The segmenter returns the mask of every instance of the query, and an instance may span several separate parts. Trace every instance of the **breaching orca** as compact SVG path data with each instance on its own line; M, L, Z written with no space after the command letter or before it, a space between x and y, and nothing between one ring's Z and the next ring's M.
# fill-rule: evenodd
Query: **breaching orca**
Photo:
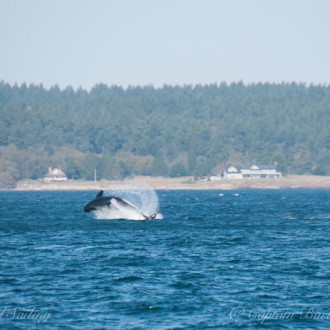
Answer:
M146 220L156 219L157 214L154 214L150 216L148 216L142 213L139 209L129 202L124 199L118 197L112 196L103 196L103 190L101 190L92 201L88 202L83 208L83 212L90 212L100 210L104 208L115 209L121 208L122 209L129 211L133 211L137 213L143 218Z

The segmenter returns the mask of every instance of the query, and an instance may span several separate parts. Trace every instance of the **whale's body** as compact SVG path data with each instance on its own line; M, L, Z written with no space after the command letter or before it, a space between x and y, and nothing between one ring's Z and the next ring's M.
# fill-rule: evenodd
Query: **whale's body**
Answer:
M154 219L156 218L157 214L155 214L148 216L144 214L135 206L126 200L119 197L111 196L103 196L103 189L97 194L96 198L89 202L84 206L83 212L90 212L106 210L119 211L123 214L122 218L125 218L124 214L134 214L134 216L147 220Z

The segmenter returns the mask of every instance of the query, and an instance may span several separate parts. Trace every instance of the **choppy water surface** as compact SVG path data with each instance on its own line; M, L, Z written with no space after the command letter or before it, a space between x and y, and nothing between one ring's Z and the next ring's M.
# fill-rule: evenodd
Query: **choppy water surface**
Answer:
M241 190L237 191L158 191L160 211L165 219L151 221L99 220L81 212L83 205L94 197L97 192L0 192L0 245L1 257L0 280L0 329L74 329L91 328L126 329L257 328L330 328L330 228L330 190Z

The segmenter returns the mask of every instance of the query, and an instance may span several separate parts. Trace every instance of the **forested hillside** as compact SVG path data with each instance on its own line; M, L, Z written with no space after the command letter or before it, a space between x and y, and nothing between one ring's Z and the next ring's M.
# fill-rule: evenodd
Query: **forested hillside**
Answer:
M255 84L245 85L241 83L188 86L138 87L123 88L116 86L97 85L89 91L79 89L75 91L70 87L62 90L55 86L49 89L34 85L12 86L0 81L0 187L11 186L18 179L43 177L49 166L62 168L70 178L93 179L95 167L99 178L122 178L133 174L175 176L188 174L198 176L209 175L216 165L236 165L251 163L272 164L276 161L280 170L287 173L330 175L329 144L330 86L307 86L303 84Z

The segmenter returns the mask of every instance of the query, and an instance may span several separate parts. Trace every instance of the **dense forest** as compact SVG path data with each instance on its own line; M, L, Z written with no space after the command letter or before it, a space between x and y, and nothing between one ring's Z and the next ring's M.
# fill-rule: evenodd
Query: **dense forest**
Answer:
M330 102L330 86L289 83L276 84L262 83L245 85L241 82L228 84L224 83L207 85L165 86L160 88L135 86L126 88L96 84L90 91L68 87L61 90L57 85L47 90L41 85L11 85L0 81L0 188L14 186L16 181L27 178L37 179L45 175L49 166L61 168L71 179L93 179L96 168L98 178L116 179L134 175L173 176L193 175L197 177L206 176L224 166L256 163L261 164L278 164L278 169L285 173L330 175L329 132Z

